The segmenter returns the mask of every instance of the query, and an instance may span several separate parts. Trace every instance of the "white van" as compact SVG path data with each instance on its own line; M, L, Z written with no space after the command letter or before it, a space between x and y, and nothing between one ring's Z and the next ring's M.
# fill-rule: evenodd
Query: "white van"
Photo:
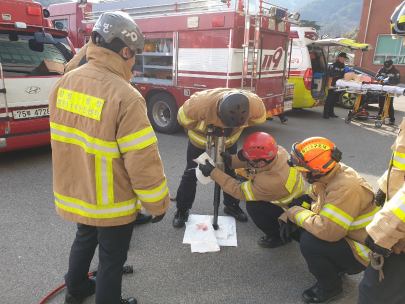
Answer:
M320 40L315 28L307 27L291 27L290 36L292 40L292 44L290 44L289 55L291 59L287 67L289 69L289 83L295 83L293 103L293 108L308 108L323 105L327 95L328 78L328 65L326 60L328 51L327 47L338 46L351 48L353 50L361 50L365 51L373 49L370 44L361 44L353 40L345 38L325 39Z

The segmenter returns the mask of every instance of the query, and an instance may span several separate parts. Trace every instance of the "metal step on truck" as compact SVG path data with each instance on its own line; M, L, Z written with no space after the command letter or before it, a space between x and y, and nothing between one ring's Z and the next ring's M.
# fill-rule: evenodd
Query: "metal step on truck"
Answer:
M197 91L221 87L235 88L253 91L262 98L267 110L267 118L292 110L292 98L294 91L294 83L287 85L287 54L289 41L290 25L298 23L299 13L289 14L286 9L261 0L254 1L255 5L243 0L200 0L174 3L161 0L149 0L147 5L141 5L138 0L116 1L106 1L95 4L80 1L80 3L67 3L52 5L48 8L55 27L65 27L72 41L77 41L75 47L79 48L90 39L91 30L94 23L103 12L119 10L126 12L134 19L141 29L146 39L144 53L137 55L131 82L139 88L147 103L149 119L155 131L163 133L172 133L177 131L180 127L177 121L177 111L190 96Z

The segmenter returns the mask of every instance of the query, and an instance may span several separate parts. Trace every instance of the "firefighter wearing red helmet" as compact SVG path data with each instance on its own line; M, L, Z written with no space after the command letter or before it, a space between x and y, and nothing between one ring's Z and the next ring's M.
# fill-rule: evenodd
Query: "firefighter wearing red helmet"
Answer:
M263 231L266 235L259 239L259 246L266 248L273 248L284 244L280 237L280 227L278 222L278 218L291 203L306 192L307 188L302 176L296 169L289 167L287 163L288 153L283 147L277 145L276 141L270 134L259 132L249 135L243 145L243 149L239 151L237 155L223 154L225 160L229 166L235 169L240 168L254 169L251 180L240 182L227 174L213 167L209 162L205 165L200 165L201 170L205 176L209 176L219 184L224 191L230 193L237 199L246 201L246 209L257 227Z
M241 134L244 128L257 124L262 123L266 121L266 111L262 99L252 92L240 90L224 88L211 89L194 93L183 105L179 110L177 119L179 124L188 130L189 140L187 150L187 164L178 189L176 198L177 202L177 209L173 221L173 227L178 228L183 227L188 219L189 213L195 198L197 182L196 174L194 169L196 166L195 159L205 152L207 143L207 128L210 126L222 128L226 134L226 150L233 154L237 153L237 141ZM224 212L234 217L238 220L244 222L248 220L246 215L239 206L239 200L233 197L225 191L224 193ZM234 171L225 163L225 172L230 175L234 176Z
M280 237L287 242L291 236L291 232L299 227L305 230L299 238L301 252L308 265L309 271L313 274L317 281L314 286L303 292L302 297L306 303L326 303L340 297L343 293L341 276L346 273L353 274L363 271L369 262L368 249L363 243L367 234L365 226L370 223L379 209L375 206L373 189L356 171L340 162L342 154L339 150L330 140L320 137L313 137L305 140L301 143L294 143L288 162L291 167L301 171L304 177L311 185L309 195L313 200L311 205L297 205L287 210L280 218L281 223Z

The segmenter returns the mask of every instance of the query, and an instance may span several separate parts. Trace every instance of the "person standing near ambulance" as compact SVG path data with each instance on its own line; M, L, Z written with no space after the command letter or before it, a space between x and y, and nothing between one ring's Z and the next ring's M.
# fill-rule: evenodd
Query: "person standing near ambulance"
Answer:
M284 244L280 237L280 227L278 219L284 212L283 208L288 208L289 204L293 204L295 199L303 195L308 190L302 176L296 169L289 167L287 163L288 153L283 147L278 146L274 138L269 134L262 132L257 132L248 136L243 144L243 148L235 155L230 155L229 152L222 153L224 160L231 169L244 168L248 168L254 171L251 176L250 180L241 183L231 176L214 167L208 162L203 165L199 165L200 169L205 176L209 176L220 185L223 190L237 199L246 201L246 208L256 226L264 232L265 236L260 238L258 242L261 247L266 248L274 248Z
M246 91L224 88L217 88L219 89L207 90L194 93L183 105L178 112L178 122L188 130L189 141L187 151L187 165L182 177L177 193L177 209L173 221L173 227L178 228L183 227L188 219L189 213L195 198L197 183L196 172L192 169L197 167L197 163L192 161L205 152L207 141L207 129L209 126L218 127L227 130L229 134L226 139L226 150L233 154L237 154L237 141L241 134L244 128L257 124L262 123L266 121L266 111L262 100L256 94ZM247 222L247 216L239 206L239 201L224 191L224 212L243 222ZM225 163L225 172L229 175L234 176L234 172Z
M367 234L365 227L370 223L379 209L374 203L374 195L372 187L354 170L340 162L342 154L330 140L320 137L313 137L305 140L301 143L294 143L288 162L291 167L301 171L304 177L311 185L309 196L314 200L310 205L295 206L289 209L280 218L281 222L280 237L287 242L293 228L300 227L306 230L299 237L301 252L308 265L309 271L313 274L317 281L315 285L303 292L302 297L306 303L328 303L340 297L343 292L341 275L346 274L356 274L364 270L369 262L368 254L369 250L364 244L364 240Z
M146 211L155 216L151 222L157 222L162 219L170 204L169 194L155 135L147 117L145 101L142 97L129 83L136 53L141 53L144 46L144 39L141 31L134 21L124 12L109 12L101 15L94 26L91 37L92 41L96 46L87 49L86 55L88 63L64 75L54 86L50 95L50 119L53 167L53 181L56 210L61 217L78 223L76 237L71 248L68 271L64 278L68 289L65 298L66 304L82 303L85 298L96 293L96 304L137 304L136 298L121 299L122 268L126 260L135 220L142 204ZM99 262L97 279L95 283L88 278L87 274L97 246L99 246Z
M335 86L338 79L343 78L345 71L345 59L348 59L347 54L344 52L339 53L337 61L329 66L328 75L329 76L328 95L325 102L323 114L323 119L329 119L329 117L335 118L339 117L334 113L334 108L341 92L335 92L335 89L331 88Z

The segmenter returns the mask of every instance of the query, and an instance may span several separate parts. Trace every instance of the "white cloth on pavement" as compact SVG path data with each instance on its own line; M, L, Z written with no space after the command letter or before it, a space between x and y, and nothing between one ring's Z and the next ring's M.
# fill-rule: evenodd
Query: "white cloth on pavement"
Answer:
M234 217L224 216L218 216L218 222L219 230L214 230L212 226L213 216L205 215L190 215L186 224L186 228L183 240L183 244L191 244L191 252L197 252L201 253L208 252L214 252L219 251L219 246L232 246L236 247L237 245L236 223Z

